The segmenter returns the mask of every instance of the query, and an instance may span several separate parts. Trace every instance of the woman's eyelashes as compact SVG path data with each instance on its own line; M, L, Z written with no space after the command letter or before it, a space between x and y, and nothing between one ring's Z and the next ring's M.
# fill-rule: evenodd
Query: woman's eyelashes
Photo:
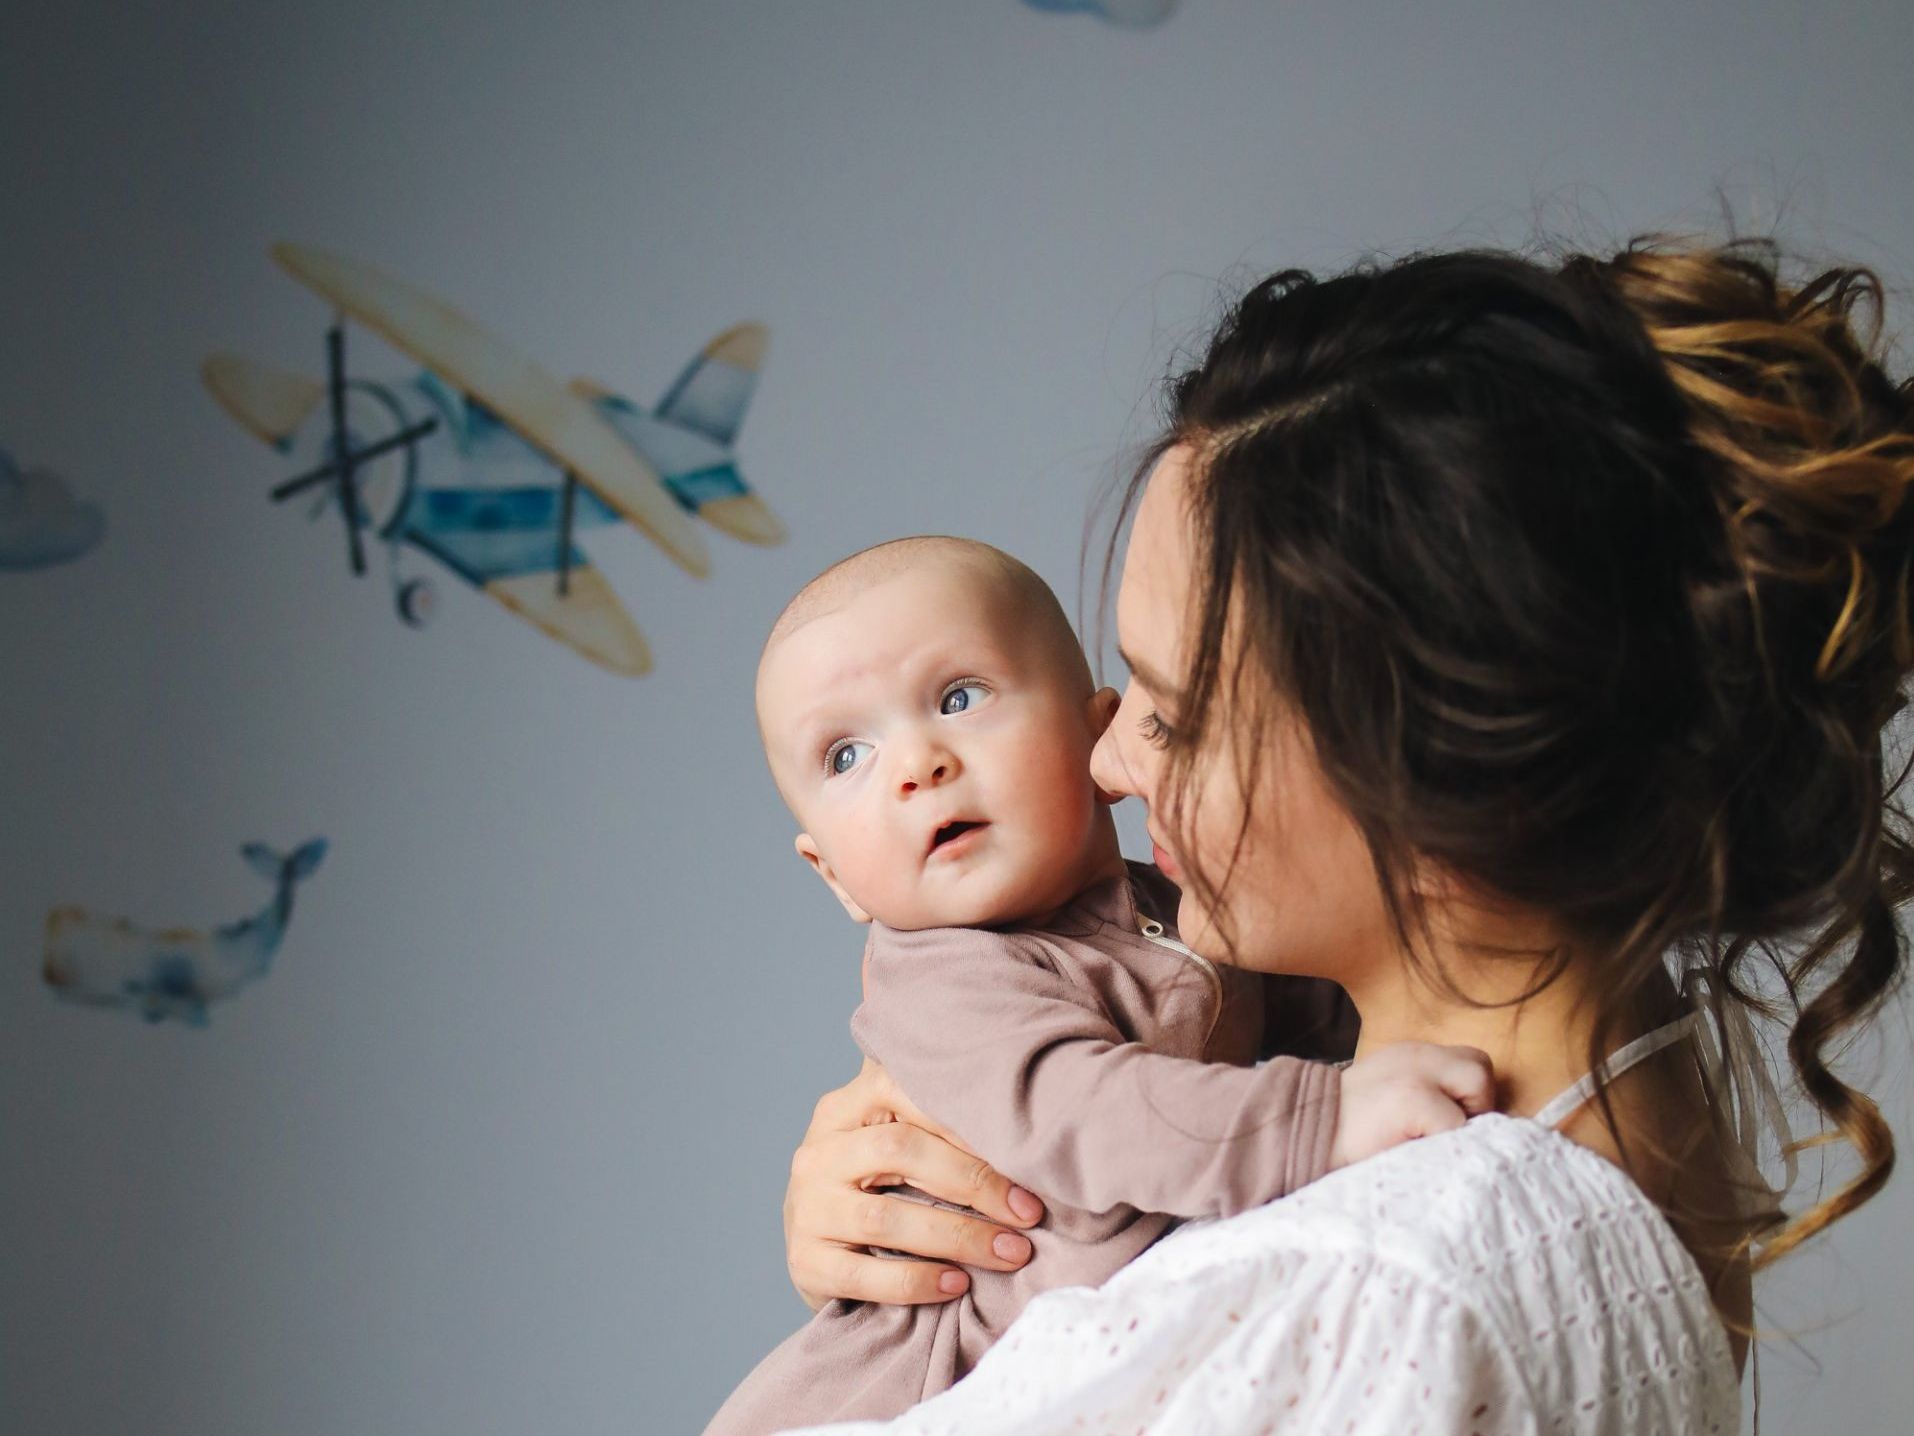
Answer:
M970 711L990 695L990 687L976 679L966 679L945 688L937 704L940 716L953 716ZM851 771L861 759L855 754L857 749L870 750L873 744L843 737L830 744L822 755L826 777L840 776Z
M1174 730L1160 719L1159 715L1153 710L1145 713L1139 721L1139 728L1146 742L1161 749L1169 746L1174 736Z

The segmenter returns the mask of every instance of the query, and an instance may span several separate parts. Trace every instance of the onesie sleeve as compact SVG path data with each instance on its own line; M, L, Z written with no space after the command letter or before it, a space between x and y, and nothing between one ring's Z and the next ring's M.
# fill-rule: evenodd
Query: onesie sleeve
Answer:
M911 933L874 932L867 954L865 999L852 1018L852 1032L863 1051L885 1066L911 1100L1011 1179L1050 1199L1091 1212L1121 1205L1182 1217L1227 1216L1283 1195L1325 1173L1338 1113L1339 1074L1333 1067L1282 1056L1252 1068L1169 1056L1127 1040L1090 993L1052 966L1041 944L1024 934L950 928Z

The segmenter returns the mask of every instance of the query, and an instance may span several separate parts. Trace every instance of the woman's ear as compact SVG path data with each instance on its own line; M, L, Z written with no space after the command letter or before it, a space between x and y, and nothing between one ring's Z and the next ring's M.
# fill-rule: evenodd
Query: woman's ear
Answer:
M860 907L837 879L828 862L822 855L813 839L807 832L800 832L795 839L795 850L813 869L832 891L853 921L865 925L872 921L870 914Z
M1405 885L1413 896L1426 904L1439 907L1460 903L1475 904L1485 900L1486 895L1451 868L1417 857L1413 862Z

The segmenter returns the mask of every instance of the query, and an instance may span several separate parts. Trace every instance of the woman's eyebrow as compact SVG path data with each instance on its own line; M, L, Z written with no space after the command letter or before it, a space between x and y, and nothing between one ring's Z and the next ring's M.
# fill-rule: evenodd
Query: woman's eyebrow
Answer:
M1174 702L1179 696L1176 686L1154 670L1125 651L1119 643L1117 650L1119 656L1134 675L1159 698Z

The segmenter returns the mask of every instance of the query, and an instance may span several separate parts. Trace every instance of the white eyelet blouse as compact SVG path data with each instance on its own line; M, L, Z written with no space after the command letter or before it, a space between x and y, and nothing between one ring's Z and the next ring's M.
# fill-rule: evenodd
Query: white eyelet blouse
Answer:
M968 1377L893 1421L813 1428L840 1436L1047 1433L1183 1433L1194 1436L1330 1433L1341 1436L1737 1436L1740 1387L1729 1345L1695 1262L1660 1212L1619 1168L1536 1120L1489 1113L1452 1132L1404 1144L1246 1214L1182 1225L1098 1288L1060 1288L1037 1297Z

